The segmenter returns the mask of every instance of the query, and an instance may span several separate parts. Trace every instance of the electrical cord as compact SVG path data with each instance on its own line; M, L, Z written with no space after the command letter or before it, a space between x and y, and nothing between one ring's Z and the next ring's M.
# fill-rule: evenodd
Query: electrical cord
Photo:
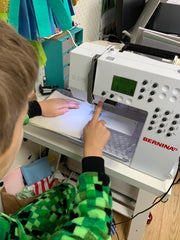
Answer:
M180 183L180 178L173 184L175 185Z
M155 206L156 205L163 200L163 199L168 193L172 187L175 183L178 173L178 171L177 171L173 181L169 188L168 189L165 193L161 195L160 199L156 202L155 202L149 207L137 213L129 219L128 220L117 223L114 223L115 226L121 224L126 223L132 220L139 215L149 210ZM177 180L180 181L180 179Z
M117 239L118 240L119 240L119 236L116 228L114 223L115 223L114 217L113 219L113 223L111 225L111 232L113 232L113 237L116 233ZM113 229L113 230L112 231L112 229Z
M153 204L158 200L156 199L160 199L162 195L160 196L155 198L153 202ZM169 199L165 200L161 200L162 203L166 203L168 200Z
M115 232L118 240L119 240L119 236L117 232L118 231Z
M69 34L71 38L73 43L75 46L76 48L78 46L75 42L73 37L70 31L68 30L66 30Z

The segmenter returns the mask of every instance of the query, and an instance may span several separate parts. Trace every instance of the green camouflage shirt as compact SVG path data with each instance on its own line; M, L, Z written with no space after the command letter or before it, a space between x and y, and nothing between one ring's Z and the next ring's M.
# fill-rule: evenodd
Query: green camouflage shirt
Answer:
M56 240L70 240L74 239L93 240L111 240L110 236L112 219L112 200L110 188L110 179L104 172L85 172L80 175L77 184L77 190L71 185L67 183L61 184L50 190L45 192L32 202L21 209L10 217L0 212L0 240L32 240L36 239L49 240L47 239Z

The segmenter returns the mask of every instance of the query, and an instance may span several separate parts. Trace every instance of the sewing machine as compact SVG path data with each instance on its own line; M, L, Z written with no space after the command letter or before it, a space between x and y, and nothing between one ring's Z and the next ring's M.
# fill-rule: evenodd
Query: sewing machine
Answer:
M92 103L96 103L100 100L105 102L103 106L105 110L112 113L113 119L118 116L122 124L119 130L110 129L111 133L111 137L107 145L105 146L104 153L116 160L122 162L130 167L162 180L173 177L178 167L180 146L179 145L180 133L179 129L180 121L180 67L169 62L163 62L127 51L121 52L117 49L111 46L103 46L90 43L84 43L70 52L70 65L69 86L74 97Z

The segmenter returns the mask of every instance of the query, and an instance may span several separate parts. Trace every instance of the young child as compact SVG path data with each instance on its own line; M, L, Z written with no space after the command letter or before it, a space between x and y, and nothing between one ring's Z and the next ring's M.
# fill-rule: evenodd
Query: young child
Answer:
M82 160L82 168L83 172L80 176L77 183L77 191L72 185L65 183L59 185L41 195L31 203L27 205L11 216L0 213L0 236L1 240L10 239L10 240L49 239L53 240L60 239L64 240L77 239L89 240L102 239L111 239L110 233L112 218L112 199L110 189L110 178L105 174L104 167L104 161L102 157L102 151L110 136L110 132L106 129L104 120L98 121L102 107L102 103L99 103L92 119L84 128L84 157ZM14 159L20 147L23 136L23 125L28 109L28 96L32 91L38 75L38 60L34 51L30 45L8 25L0 20L0 135L1 139L0 146L0 180L6 174Z

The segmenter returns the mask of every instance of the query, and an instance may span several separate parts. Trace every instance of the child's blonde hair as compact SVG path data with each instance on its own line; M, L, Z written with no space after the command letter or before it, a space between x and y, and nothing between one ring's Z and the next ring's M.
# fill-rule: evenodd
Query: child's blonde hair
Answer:
M29 93L33 90L35 82L38 76L39 65L37 56L32 46L25 39L15 32L15 31L11 26L0 20L0 155L6 151L10 145L12 140L13 133L17 120L21 113L24 109L27 103Z

